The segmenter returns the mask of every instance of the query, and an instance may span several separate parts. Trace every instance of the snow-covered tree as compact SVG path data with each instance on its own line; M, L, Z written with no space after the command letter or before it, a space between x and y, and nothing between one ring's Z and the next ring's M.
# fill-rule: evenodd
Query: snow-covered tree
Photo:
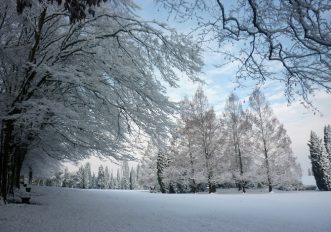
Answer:
M205 170L204 159L198 162L195 159L193 169L194 167L194 171L192 174L192 166L190 162L190 155L188 152L188 148L185 140L178 132L177 136L174 132L173 136L172 141L167 151L167 164L163 171L163 181L169 193L180 192L178 193L191 192L197 192L197 185L198 181L196 168L198 163L202 167L201 174L201 182L206 181L204 170ZM202 158L201 154L199 154Z
M218 172L222 165L218 163L221 154L219 150L221 146L220 141L221 134L218 120L212 107L209 106L208 101L201 87L199 87L192 99L185 98L181 103L180 117L177 121L177 128L172 133L172 140L167 151L168 164L164 171L164 175L167 185L171 189L178 192L197 192L199 186L204 186L199 190L203 190L207 184L210 193L216 191L216 185L221 178L222 173Z
M157 179L160 189L161 193L166 193L166 188L164 180L164 170L167 166L168 164L168 160L166 155L165 152L161 152L160 149L157 153L156 165L156 169Z
M116 189L116 183L114 178L113 171L111 171L110 177L109 188L112 189Z
M139 190L141 187L139 183L140 183L141 175L141 167L140 163L137 164L136 173L136 181L135 179L136 186Z
M121 180L121 189L129 189L130 185L130 169L128 163L128 161L124 161L122 162L121 173L122 171Z
M67 166L64 171L64 175L62 183L62 187L69 187L69 180L70 176L69 178L69 172Z
M203 172L204 168L203 159L199 160L199 157L203 158L197 150L193 151L194 144L193 140L195 128L193 126L193 111L191 103L186 96L185 98L180 104L180 119L177 120L176 127L171 133L172 137L169 145L167 151L168 164L165 169L163 173L165 184L169 190L171 189L177 192L197 192L198 175L200 174L200 181L205 181L205 175ZM198 165L202 165L200 171L198 174Z
M263 154L264 161L261 166L264 171L265 169L265 178L263 181L267 183L270 193L275 184L281 185L291 179L294 180L298 177L301 178L301 173L294 173L301 170L295 167L299 164L295 161L287 166L289 158L295 160L291 147L291 141L284 128L279 122L274 115L273 112L264 96L258 88L251 95L249 99L250 108L251 110L250 119L253 125L255 131L254 136L254 145L256 149L257 155ZM287 170L286 173L279 170ZM293 163L294 167L290 167ZM299 179L295 180L299 182Z
M157 149L155 145L153 144L152 140L150 140L147 146L143 156L140 162L140 173L139 184L143 189L154 190L159 186L157 179L157 169L156 165L157 161Z
M105 168L104 174L105 178L105 188L108 189L109 189L110 177L110 175L109 170L107 165Z
M330 172L331 168L331 164L324 149L322 144L322 140L317 136L315 132L312 131L310 137L309 143L308 144L310 151L310 155L309 157L311 161L313 174L315 178L317 186L321 191L330 191L331 189L331 176Z
M251 175L249 175L250 167L251 162L252 158L247 150L250 149L249 143L250 141L249 131L251 130L251 126L248 120L247 115L244 111L241 103L238 97L233 92L227 100L222 118L224 127L223 130L227 135L228 139L227 143L229 147L229 150L233 156L232 159L233 160L231 170L233 176L239 187L239 190L246 191L246 183Z
M136 173L134 169L133 170L133 166L130 171L129 183L130 189L131 190L135 189L136 183Z
M92 177L91 168L91 164L88 162L87 162L84 167L85 171L86 179L86 188L92 188Z
M97 189L98 188L97 183L97 178L95 174L96 173L93 173L91 179L91 184L92 182L91 187L93 189Z
M324 127L324 144L327 154L328 157L331 164L331 126L329 125L328 125ZM331 170L330 171L331 173Z
M81 165L78 170L76 174L77 175L78 183L77 182L78 186L78 187L83 189L88 188L87 185L87 176L85 171L86 171L83 165Z
M0 160L3 167L0 174L2 195L5 199L9 185L13 185L11 180L17 178L20 167L27 153L31 153L30 157L38 162L40 154L46 154L58 159L66 159L77 160L88 156L92 150L96 154L110 154L118 158L130 157L128 153L120 152L124 141L133 128L139 128L150 134L166 131L169 120L168 114L176 108L164 95L164 90L160 83L160 78L172 86L176 86L177 76L176 71L185 72L190 78L195 79L195 74L200 68L199 48L186 37L177 33L163 24L152 22L144 22L132 13L133 5L130 1L112 1L96 9L94 17L87 15L85 20L69 24L63 13L63 5L50 4L51 1L34 2L37 6L25 9L21 15L17 15L14 1L1 0L0 19L1 62L0 75L0 108L2 144Z
M98 6L100 6L101 0L63 0L50 1L46 0L39 0L39 3L48 4L55 4L63 6L63 10L68 13L67 16L69 17L70 23L74 23L78 21L80 21L86 18L87 14L90 14L94 16L95 12L94 8ZM16 9L18 13L18 14L22 14L25 8L27 8L36 7L33 1L31 0L16 0ZM118 4L122 3L120 2L122 1L114 1ZM107 2L107 0L103 0L103 2Z
M116 186L115 188L117 189L121 189L121 185L122 181L121 182L122 177L120 173L120 170L118 169L117 168L116 181L115 187Z
M195 134L194 122L193 118L194 112L192 104L186 96L181 103L181 118L177 124L180 143L178 148L180 153L178 157L185 157L184 159L190 163L186 164L183 162L177 162L180 164L185 165L185 168L189 167L189 171L187 173L189 176L190 182L189 184L191 192L197 192L197 184L201 181L203 176L201 162L199 162L199 155L196 148L197 146Z
M106 188L106 184L105 175L104 169L102 165L100 165L98 170L98 174L96 180L98 190L99 189L104 189Z
M203 158L205 162L205 176L206 176L209 190L209 194L216 191L215 175L215 171L213 166L215 159L215 153L219 145L219 138L218 131L219 127L217 118L213 108L209 105L208 100L200 86L194 95L191 103L193 110L192 126L194 131L195 137L195 143L197 143L197 147L201 153Z

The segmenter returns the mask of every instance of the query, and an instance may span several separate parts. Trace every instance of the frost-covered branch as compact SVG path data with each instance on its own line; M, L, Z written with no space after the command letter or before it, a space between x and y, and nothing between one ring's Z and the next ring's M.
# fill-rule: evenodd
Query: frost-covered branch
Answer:
M331 28L329 17L331 9L329 1L325 0L314 1L294 0L283 1L241 0L230 2L218 0L212 1L197 0L193 1L179 1L157 0L179 19L188 20L193 16L198 23L195 33L201 35L202 40L213 40L220 44L219 52L224 53L227 58L242 62L236 77L241 81L248 77L264 82L267 79L281 80L285 86L285 93L290 101L294 100L299 95L306 103L310 104L309 97L315 89L321 89L330 93L331 87L331 68L330 64ZM242 48L232 50L229 57L225 52L222 47L232 43ZM281 71L270 68L278 63L282 66Z

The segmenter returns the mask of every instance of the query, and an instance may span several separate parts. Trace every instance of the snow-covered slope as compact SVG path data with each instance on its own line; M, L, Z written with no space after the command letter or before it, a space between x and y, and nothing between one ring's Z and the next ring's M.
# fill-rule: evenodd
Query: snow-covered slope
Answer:
M85 190L41 187L33 187L32 198L33 205L11 204L4 206L0 206L0 232L30 231L35 232L86 232L102 232L106 231L113 232L198 232L203 231L208 232L212 231L223 232L243 232L247 231L258 232L285 232L289 231L331 232L331 192L297 192L266 194L198 194L172 195L152 194L147 192L131 191Z

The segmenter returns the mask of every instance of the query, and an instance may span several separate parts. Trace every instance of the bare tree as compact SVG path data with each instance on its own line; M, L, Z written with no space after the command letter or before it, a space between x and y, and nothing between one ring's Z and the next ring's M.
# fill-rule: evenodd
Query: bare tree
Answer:
M181 142L182 149L181 156L185 156L189 162L188 166L190 167L189 175L190 177L190 192L197 192L197 182L199 178L199 165L199 160L198 155L196 151L197 143L195 136L195 131L193 119L194 111L191 103L187 97L181 102L181 120L177 123L179 128L178 131ZM176 148L179 149L181 148Z
M234 161L235 167L239 172L238 176L236 170L234 175L237 182L238 182L239 190L242 190L245 194L246 190L246 183L244 170L249 168L245 167L244 160L244 156L245 140L248 136L248 130L250 130L250 123L248 122L246 113L243 111L241 103L236 95L232 93L229 97L226 103L224 111L224 115L223 119L225 123L226 130L229 136L229 143L233 148L236 163Z
M158 184L157 175L157 169L156 165L157 161L157 152L158 152L157 148L153 143L152 141L149 141L146 148L145 152L140 162L141 163L140 168L140 172L139 185L144 189L155 190Z
M255 145L257 154L262 153L264 158L264 162L262 165L264 171L265 169L267 184L270 192L271 192L274 184L282 184L290 179L296 179L296 176L301 175L301 171L296 168L297 164L290 146L291 142L290 138L288 137L284 128L275 117L264 96L259 89L255 89L249 99L250 106L251 110L250 119L253 125L253 129L256 132L254 136L255 140ZM284 170L284 174L281 170ZM294 163L291 161L294 160Z
M215 153L219 145L218 140L218 120L216 119L216 115L212 107L209 106L208 100L203 91L201 87L199 87L192 99L193 118L192 117L193 126L197 144L198 144L200 152L202 152L205 160L205 164L207 181L209 189L209 193L216 192L216 184L214 178L213 158L215 157Z
M306 0L288 0L284 1L262 0L246 0L226 1L216 0L212 1L200 0L157 0L180 20L188 20L193 17L199 22L194 32L202 36L202 40L219 42L219 51L232 61L240 63L236 78L244 80L248 77L264 82L267 78L284 82L286 96L290 102L298 95L301 96L305 103L310 104L309 96L316 88L325 90L330 94L331 86L331 30L330 15L331 9L329 0L320 0L316 1ZM223 47L232 43L241 48L228 51ZM270 66L280 65L283 69L275 70Z

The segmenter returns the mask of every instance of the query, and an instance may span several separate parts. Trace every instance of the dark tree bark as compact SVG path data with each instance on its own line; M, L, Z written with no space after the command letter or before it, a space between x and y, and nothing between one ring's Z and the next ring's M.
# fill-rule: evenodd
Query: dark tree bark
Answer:
M64 9L68 12L69 16L70 22L73 23L80 21L86 18L87 13L94 16L95 12L91 7L94 6L100 6L101 1L105 2L108 0L40 0L38 1L42 3L44 2L51 3L51 4L55 3L59 5L63 4ZM16 0L16 9L18 14L21 14L26 7L32 8L32 4L31 0Z
M20 138L15 138L14 130L15 128L15 121L12 119L2 120L1 137L1 148L0 152L1 168L0 175L1 195L3 198L4 202L7 202L7 196L8 192L13 192L14 185L19 185L19 178L22 165L27 150L22 148L23 144L19 144ZM22 109L16 107L16 105L32 97L34 93L33 91L28 91L32 82L33 82L36 75L36 72L30 67L26 69L25 76L25 81L21 88L19 92L11 104L10 104L13 110L8 113L8 117L22 114ZM30 51L28 59L30 63L35 63L35 57L40 44L42 31L47 13L47 8L44 8L40 15L38 19L38 25L34 33L34 43Z
M268 186L269 192L272 192L272 185L271 178L270 169L269 160L268 153L266 148L266 144L265 140L263 141L264 145L264 152L265 160L267 175Z
M7 203L7 195L9 191L10 181L11 180L10 176L9 161L10 161L12 156L13 156L13 149L12 136L14 125L14 121L12 120L3 120L2 124L2 128L1 149L1 153L0 151L1 159L1 195L5 203L6 201Z
M243 179L243 173L244 175L243 168L242 157L241 152L238 144L238 153L239 163L240 173L241 179L239 185L239 190L243 189L242 190L244 194L246 191L245 185L245 181Z
M162 153L158 153L157 162L157 180L160 187L161 194L162 193L166 193L166 189L165 185L163 181L163 170L165 165L165 161L164 156Z
M133 184L133 178L134 178L132 174L133 174L131 170L130 172L129 180L130 182L130 190L133 190L134 189Z
M197 192L197 188L196 183L194 176L195 176L195 171L194 164L193 155L191 151L191 144L189 140L189 148L190 150L189 155L190 159L191 171L191 177L192 177L190 186L190 190L192 193L196 193Z

